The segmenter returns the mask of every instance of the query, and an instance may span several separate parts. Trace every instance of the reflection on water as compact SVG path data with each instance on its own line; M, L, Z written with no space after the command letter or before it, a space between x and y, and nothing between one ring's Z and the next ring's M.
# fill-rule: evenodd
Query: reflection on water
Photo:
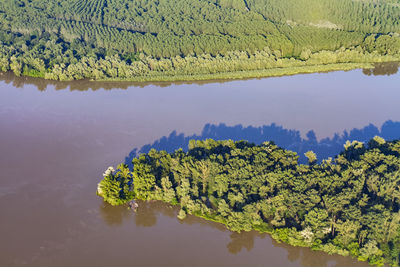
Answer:
M258 233L255 231L252 231L248 232L244 232L238 233L234 232L230 234L230 241L227 245L228 251L233 254L237 254L243 250L241 249L245 249L248 251L252 250L254 246L254 242L256 237L263 238L265 238L266 234L262 234Z
M225 79L217 80L193 81L159 82L136 82L114 81L93 81L89 80L67 81L55 81L38 78L19 76L21 77L16 76L11 72L0 72L0 80L17 88L21 88L27 85L32 85L36 87L39 91L44 91L50 87L52 87L56 90L63 90L68 89L71 91L86 91L90 90L95 91L100 89L109 90L121 89L125 90L131 87L137 87L141 88L145 87L149 85L153 85L161 87L168 87L172 85L194 84L199 85L203 85L213 83L224 83L233 81L231 80L223 80Z
M356 262L346 257L335 255L331 255L321 252L315 252L308 248L296 247L291 246L284 243L280 243L274 240L267 234L254 231L237 233L228 231L222 224L207 221L198 217L189 215L184 220L180 220L176 218L179 208L159 201L153 201L147 202L139 201L139 207L136 213L126 207L128 206L114 207L104 203L100 206L100 210L102 217L108 225L113 226L121 224L123 220L133 220L138 227L152 227L157 225L157 220L162 216L166 216L183 225L199 225L214 229L222 233L228 233L229 237L226 244L226 251L233 255L240 256L242 252L249 252L253 250L257 241L269 242L275 247L284 249L287 253L287 257L288 261L306 267L323 267L334 266L338 267L347 266L365 266L366 263ZM266 249L265 253L269 253Z
M137 226L148 227L150 227L156 225L157 221L157 217L160 215L166 216L172 218L176 217L177 213L175 208L171 207L171 206L161 202L153 202L155 201L145 202L142 201L138 202L139 206L136 213L135 214L135 222Z
M370 76L372 75L376 76L383 75L392 75L397 73L399 68L400 63L398 62L389 62L385 63L376 63L374 68L372 69L363 69L363 73L366 75Z
M307 248L298 247L294 248L288 245L283 243L279 243L274 240L271 241L275 246L286 249L288 252L287 259L291 262L298 262L301 266L308 267L332 267L355 266L369 266L368 264L360 262L354 262L353 264L349 264L348 257L329 255L325 253L318 251L312 251L311 249Z
M199 85L203 85L215 83L224 83L233 81L231 80L223 80L225 79L217 80L193 81L161 82L124 82L102 81L97 82L88 80L70 81L63 82L61 81L52 81L39 78L23 77L17 77L11 72L0 72L0 82L2 81L15 87L20 88L27 85L33 85L40 91L45 91L48 87L52 87L56 90L61 90L68 89L72 91L86 91L91 90L95 91L101 89L109 90L116 89L127 89L130 87L144 87L150 85L155 85L161 87L168 87L172 85L194 84ZM385 62L383 63L374 63L375 67L372 69L363 69L363 73L368 76L375 75L390 75L398 73L399 62ZM255 79L247 79L251 81Z
M135 147L125 159L125 163L131 167L132 159L142 153L147 153L152 149L161 150L165 150L170 153L180 148L187 151L190 140L204 140L210 138L216 140L224 140L231 139L236 141L245 140L258 144L268 141L273 141L279 146L289 150L297 152L300 157L300 162L305 163L307 160L303 153L311 150L315 152L320 160L335 156L343 150L343 146L347 140L351 141L355 140L363 142L367 142L375 136L383 137L386 141L400 139L400 122L394 122L388 119L379 129L376 125L370 124L360 129L354 128L349 132L345 131L341 134L335 134L333 138L328 137L318 141L316 137L315 132L311 129L306 135L306 139L302 138L299 130L287 129L277 125L275 123L258 127L249 126L244 128L242 125L228 126L224 124L215 125L209 124L205 125L200 135L195 135L185 136L183 133L179 134L174 130L169 136L162 137L151 144L144 145L139 149Z
M132 210L128 209L128 207L126 206L111 206L110 204L103 202L101 202L99 209L100 214L107 225L112 226L118 226L122 224L124 220L133 218L132 217Z
M102 217L106 223L110 226L117 226L122 224L126 220L134 219L136 226L143 227L150 227L156 225L158 216L161 215L172 217L177 216L173 209L170 205L160 202L149 201L149 202L138 201L139 207L136 212L132 211L127 205L119 206L112 206L107 203L101 202L99 210Z
M138 201L139 206L135 212L129 209L127 205L119 206L114 207L106 203L101 203L100 208L100 214L106 223L111 226L121 225L124 220L134 220L137 227L151 227L157 225L157 218L162 215L170 218L174 218L182 224L195 225L195 224L210 227L218 230L222 232L229 232L224 225L218 223L210 222L195 216L189 215L183 220L177 219L179 208L160 201ZM255 238L265 238L267 234L262 234L255 231L251 231L249 232L243 232L239 233L235 232L230 233L230 240L226 246L229 252L236 255L244 249L248 251L252 250L254 246Z

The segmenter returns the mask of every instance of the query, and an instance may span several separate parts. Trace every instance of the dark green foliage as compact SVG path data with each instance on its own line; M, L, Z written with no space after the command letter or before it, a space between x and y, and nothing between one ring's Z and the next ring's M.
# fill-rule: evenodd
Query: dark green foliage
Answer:
M223 223L232 231L246 231L255 230L271 233L274 238L293 245L310 247L317 250L344 255L350 255L377 265L388 263L394 266L399 266L400 239L400 141L387 142L379 137L375 137L366 145L356 141L345 144L345 150L333 160L323 160L321 164L316 163L315 154L308 151L309 165L299 164L296 153L279 148L273 142L266 142L261 145L256 145L243 141L190 141L188 153L178 150L170 154L164 151L151 150L148 154L143 154L133 160L132 176L123 165L122 170L105 178L100 184L103 191L111 192L112 196L104 199L114 204L119 204L133 198L148 200L159 200L180 205L179 219L184 219L187 214L192 214L211 220Z
M1 0L0 5L0 71L12 70L16 74L43 77L50 79L66 80L87 78L94 79L134 79L138 77L145 81L149 76L202 75L298 66L351 62L377 62L398 60L400 52L400 5L396 0L365 1L337 0L169 0L158 1L137 0Z

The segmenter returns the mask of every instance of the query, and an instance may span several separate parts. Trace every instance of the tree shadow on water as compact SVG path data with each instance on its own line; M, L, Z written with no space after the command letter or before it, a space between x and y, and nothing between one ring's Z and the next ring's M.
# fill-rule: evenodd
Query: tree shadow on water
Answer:
M350 132L345 131L341 134L336 134L331 138L325 138L318 141L314 131L310 131L306 134L306 138L301 137L300 131L291 129L286 129L274 123L258 127L249 126L244 128L242 125L229 126L222 124L217 125L207 124L204 127L200 135L196 135L186 136L182 133L178 134L175 130L168 136L163 137L151 144L144 145L143 147L133 149L125 159L125 163L132 167L132 159L143 153L148 153L151 149L164 150L168 152L172 152L180 148L187 152L189 140L202 140L210 138L217 140L231 139L235 141L244 140L258 144L268 141L273 141L279 146L297 153L300 157L300 162L305 164L306 160L304 153L311 150L317 154L319 161L335 156L343 150L343 146L347 140L353 141L354 140L364 142L368 141L377 135L382 137L387 140L394 140L400 138L400 122L396 122L388 120L379 128L372 123L360 129L354 128Z

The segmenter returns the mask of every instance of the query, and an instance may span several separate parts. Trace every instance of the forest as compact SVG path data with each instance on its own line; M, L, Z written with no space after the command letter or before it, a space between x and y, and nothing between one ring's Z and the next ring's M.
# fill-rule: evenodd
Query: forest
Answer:
M17 76L24 75L56 80L76 80L86 78L96 80L181 80L235 77L257 77L341 69L341 65L350 68L366 67L366 63L400 61L400 4L395 0L367 0L363 1L341 0L334 1L326 0L171 0L158 1L134 0L4 0L0 2L0 71L13 71Z
M255 230L271 234L274 239L296 246L301 246L330 253L353 257L377 266L387 264L399 267L400 242L400 141L386 141L380 137L376 136L365 144L357 141L346 143L342 152L335 157L318 161L315 153L311 151L304 153L309 161L305 164L299 164L299 156L294 152L280 148L271 141L258 145L244 141L190 140L187 153L180 149L172 153L153 149L133 159L133 167L129 168L127 164L120 164L116 171L110 166L103 175L103 180L98 184L97 193L112 205L122 205L133 199L162 201L181 207L177 217L182 220L189 215L193 215L224 224L229 229L235 232Z

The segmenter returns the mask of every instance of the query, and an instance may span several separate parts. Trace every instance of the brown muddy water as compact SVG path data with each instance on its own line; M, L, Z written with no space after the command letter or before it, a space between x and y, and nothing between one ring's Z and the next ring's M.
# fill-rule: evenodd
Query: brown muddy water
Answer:
M201 138L206 130L213 138L238 137L246 130L248 139L252 138L251 133L258 134L261 139L270 129L278 139L286 133L297 133L304 139L295 141L301 146L308 143L322 144L323 139L329 137L330 142L340 142L332 136L347 130L351 137L364 137L377 131L384 135L400 138L399 122L400 118L400 74L376 76L380 71L349 71L241 81L182 84L150 84L132 85L120 83L93 83L85 81L69 83L58 83L29 78L17 78L9 74L0 75L0 266L282 266L319 266L368 266L350 258L335 256L277 243L268 236L252 232L239 234L228 231L221 225L190 216L181 222L176 217L177 209L161 203L141 203L136 214L123 207L109 207L95 193L97 184L108 166L123 162L132 150L150 144L147 148L162 144L170 149L176 148L185 137L193 135ZM290 148L292 139L280 140ZM307 134L312 129L315 136Z

